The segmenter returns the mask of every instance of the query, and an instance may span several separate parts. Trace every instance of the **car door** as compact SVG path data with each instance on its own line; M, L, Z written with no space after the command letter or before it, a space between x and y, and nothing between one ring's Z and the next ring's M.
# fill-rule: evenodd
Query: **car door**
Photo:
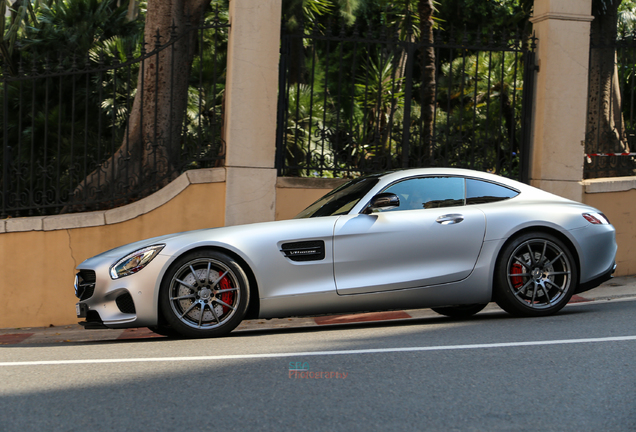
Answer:
M395 193L401 200L398 208L371 213L342 216L336 223L334 231L334 274L337 290L340 295L378 292L448 283L464 279L472 272L482 247L486 224L484 213L477 208L465 205L465 180L461 177L423 177L408 179L389 186L383 192Z

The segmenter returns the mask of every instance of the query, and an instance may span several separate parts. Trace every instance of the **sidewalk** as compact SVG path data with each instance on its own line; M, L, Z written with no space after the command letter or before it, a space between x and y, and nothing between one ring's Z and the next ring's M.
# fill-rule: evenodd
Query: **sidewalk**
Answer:
M0 329L0 346L17 345L33 345L118 340L163 338L146 328L119 330L85 330L79 324L65 326L37 328ZM430 309L414 309L414 310L379 312L312 317L243 321L234 332L274 329L311 327L382 321L404 320L441 317ZM571 303L577 303L595 301L607 301L623 299L636 298L636 275L631 276L617 277L592 290L573 296ZM500 311L496 304L491 303L481 313L495 312Z

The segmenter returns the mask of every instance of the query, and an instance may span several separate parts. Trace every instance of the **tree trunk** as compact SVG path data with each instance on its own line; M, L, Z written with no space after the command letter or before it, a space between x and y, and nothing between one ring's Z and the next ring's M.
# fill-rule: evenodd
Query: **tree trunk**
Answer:
M609 153L628 152L629 150L625 134L623 118L621 108L621 99L616 60L616 51L613 47L617 37L617 10L622 0L605 1L606 5L600 0L594 0L594 13L595 17L591 24L591 42L594 48L591 49L589 78L588 109L585 148L586 153ZM593 163L585 173L585 178L616 176L630 174L633 169L633 163L622 164L628 172L622 173L618 170L618 157L596 157L591 159Z
M291 37L289 43L289 57L288 62L289 66L288 79L289 84L306 83L305 52L302 35L305 30L305 26L316 25L316 23L307 23L305 20L303 6L305 2L302 0L284 0L283 7L285 22L285 31L291 34L298 35L295 37ZM314 30L312 26L311 30Z
M74 192L74 200L94 202L99 204L83 206L80 210L70 202L61 212L98 209L101 201L110 200L114 207L135 199L139 199L166 185L178 175L178 167L174 165L179 159L182 125L187 103L188 82L195 49L196 32L184 33L189 25L195 26L200 23L204 10L211 0L148 0L144 37L148 52L169 41L174 26L175 33L182 36L177 42L142 62L139 73L136 93L122 144L112 157L84 179Z
M428 45L420 47L420 61L422 72L421 101L422 129L422 137L423 147L422 151L423 161L423 166L427 166L431 164L433 159L433 131L436 99L435 101L436 77L435 51L432 45L434 41L433 30L433 13L434 9L432 0L419 0L418 5L418 11L420 22L420 31L421 43Z

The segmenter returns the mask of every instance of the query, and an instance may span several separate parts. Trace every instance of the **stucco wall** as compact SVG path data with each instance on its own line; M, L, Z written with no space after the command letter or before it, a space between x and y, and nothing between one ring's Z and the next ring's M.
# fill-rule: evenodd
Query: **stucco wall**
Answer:
M636 221L636 177L622 177L620 178L612 178L588 180L582 182L584 189L584 202L597 208L605 214L615 228L618 247L616 276L623 276L636 274Z
M186 172L165 188L144 200L112 210L59 216L9 219L0 221L0 296L4 299L0 303L0 328L63 325L77 322L74 305L77 300L74 295L73 284L76 265L87 258L120 245L169 233L224 225L225 197L225 169L212 169Z
M276 204L275 219L280 220L291 219L311 204L333 189L347 181L344 179L327 179L305 178L279 177L276 184Z

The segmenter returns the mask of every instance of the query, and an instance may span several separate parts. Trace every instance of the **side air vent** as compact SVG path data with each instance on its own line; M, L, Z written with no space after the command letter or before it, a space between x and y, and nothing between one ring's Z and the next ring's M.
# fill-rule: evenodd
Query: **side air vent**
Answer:
M136 313L136 309L132 297L129 293L126 293L121 295L116 298L116 303L119 309L123 313L132 314Z
M321 240L317 241L303 241L283 244L280 251L288 258L293 261L300 262L324 260L325 256L325 246L324 241Z

